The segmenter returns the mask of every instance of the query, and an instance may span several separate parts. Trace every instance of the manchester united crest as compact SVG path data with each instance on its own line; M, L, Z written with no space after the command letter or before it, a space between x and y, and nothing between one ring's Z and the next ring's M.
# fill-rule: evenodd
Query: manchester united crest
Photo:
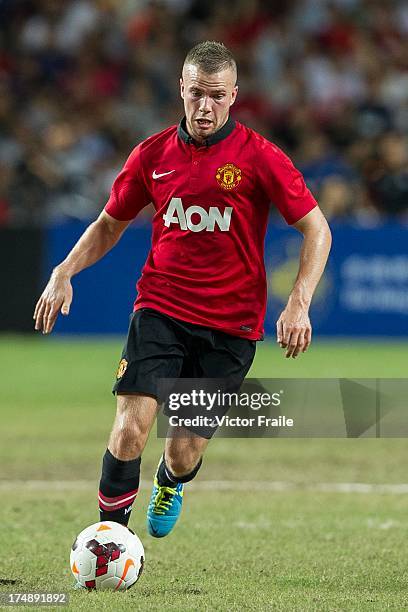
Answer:
M118 379L122 378L122 377L125 372L127 368L128 363L126 359L122 359L119 364L119 366L116 374L116 378Z
M216 178L218 183L223 189L230 190L236 188L240 183L242 178L242 174L240 169L232 163L228 163L218 169L216 174Z

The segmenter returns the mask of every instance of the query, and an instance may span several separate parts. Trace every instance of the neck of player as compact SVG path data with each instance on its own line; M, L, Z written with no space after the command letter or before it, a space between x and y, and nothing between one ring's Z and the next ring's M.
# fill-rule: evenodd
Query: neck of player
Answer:
M222 124L215 130L210 133L203 136L196 135L194 132L191 122L186 118L186 128L188 133L193 139L195 143L200 144L200 145L205 144L206 140L211 137L224 127L227 122L229 118L229 114L227 116Z

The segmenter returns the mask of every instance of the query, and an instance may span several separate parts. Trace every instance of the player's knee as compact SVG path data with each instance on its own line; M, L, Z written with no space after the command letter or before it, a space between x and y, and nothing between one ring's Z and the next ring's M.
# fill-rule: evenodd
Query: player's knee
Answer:
M118 459L124 461L128 461L140 457L142 453L143 449L143 445L139 441L132 439L120 435L116 435L115 436L113 432L110 438L108 447L112 454Z
M109 447L112 453L118 458L125 460L135 458L141 455L146 443L150 429L155 417L156 404L154 399L140 396L118 396L117 412L110 438Z
M112 433L109 446L116 457L121 458L127 457L135 458L141 455L145 445L148 435L148 431L138 423L130 419L120 418L116 420Z

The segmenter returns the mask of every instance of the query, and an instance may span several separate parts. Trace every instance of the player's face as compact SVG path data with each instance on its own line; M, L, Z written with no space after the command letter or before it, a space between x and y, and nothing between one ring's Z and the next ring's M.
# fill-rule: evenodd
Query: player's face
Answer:
M183 98L188 132L197 142L202 142L225 124L228 118L230 106L234 103L238 89L236 85L236 73L234 69L230 68L211 74L207 74L194 65L188 64L183 67L182 79L180 79L181 97Z

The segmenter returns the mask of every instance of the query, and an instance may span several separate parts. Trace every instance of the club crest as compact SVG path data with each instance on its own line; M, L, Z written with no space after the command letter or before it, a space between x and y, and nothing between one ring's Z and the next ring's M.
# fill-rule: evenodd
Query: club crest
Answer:
M218 169L216 174L216 178L218 183L223 189L230 190L236 188L240 183L242 178L241 171L238 167L231 163L228 163Z
M123 376L127 368L128 363L126 359L122 359L119 364L118 369L116 374L116 378L119 379Z

